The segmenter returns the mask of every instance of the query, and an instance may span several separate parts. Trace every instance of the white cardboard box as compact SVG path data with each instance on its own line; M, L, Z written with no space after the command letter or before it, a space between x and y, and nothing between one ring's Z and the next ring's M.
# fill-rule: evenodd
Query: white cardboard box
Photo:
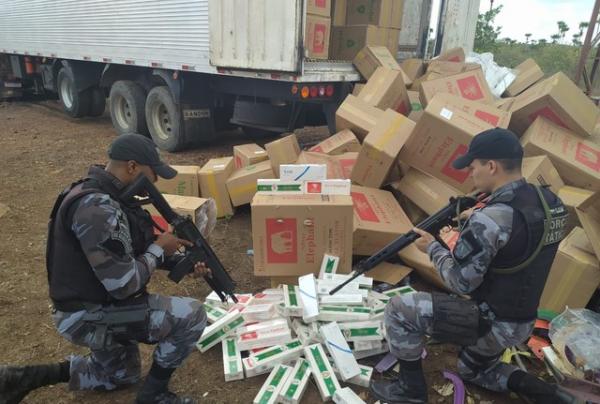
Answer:
M308 361L303 358L299 358L296 363L289 377L288 377L279 394L280 401L286 404L299 404L306 390L311 373L310 364Z
M366 404L365 401L360 398L353 390L348 387L344 387L346 388L339 389L334 393L333 399L334 403L339 404Z
M336 390L341 388L336 376L321 344L314 344L304 348L304 356L310 362L313 377L316 383L323 401L328 401L332 399L332 397Z
M308 323L316 320L319 315L319 306L316 285L314 276L312 273L307 275L299 277L299 288L303 309L303 320Z
M244 378L244 375L240 351L237 346L236 340L233 336L222 340L222 348L224 371L224 376L226 381L240 380Z
M292 371L291 367L283 365L277 365L272 371L257 395L253 400L253 404L277 404L279 397L279 393Z
M238 310L234 310L209 326L205 328L204 332L196 344L197 348L202 352L205 352L220 342L232 333L236 331L234 330L244 324L244 320L241 314Z
M340 372L341 378L345 381L360 374L360 370L358 364L339 327L335 321L321 326L320 330L325 346L333 359L333 361Z

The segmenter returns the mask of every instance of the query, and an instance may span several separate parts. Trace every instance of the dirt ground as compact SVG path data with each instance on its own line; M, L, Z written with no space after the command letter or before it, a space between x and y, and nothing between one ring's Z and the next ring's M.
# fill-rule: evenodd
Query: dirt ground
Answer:
M47 101L36 103L0 103L0 286L0 364L29 364L61 361L71 353L86 353L85 349L72 345L57 334L51 321L45 267L45 246L48 214L58 193L69 184L84 175L90 163L104 163L107 147L115 135L108 116L74 120L63 114L56 102ZM246 403L251 401L266 378L262 376L225 384L222 374L221 350L219 345L204 354L193 352L183 367L175 373L171 385L174 391L188 394L206 403ZM249 207L237 209L233 218L219 221L211 237L211 243L217 254L237 282L239 292L256 292L269 286L268 280L253 277L252 260L246 253L252 247ZM70 392L64 384L37 390L24 399L23 403L132 403L138 386L108 393ZM445 369L455 370L456 349L450 346L438 345L428 347L429 357L425 362L426 375L430 383L430 403L452 403L452 397L443 397L432 388L445 384L441 371ZM218 143L211 147L174 154L163 153L165 160L171 163L201 165L210 158L231 155L233 145L249 141L240 132L224 133ZM188 278L176 285L158 271L150 282L150 290L164 294L189 296L201 299L209 293L209 287ZM473 402L515 403L513 398L468 386ZM321 402L315 384L309 386L303 402ZM144 372L150 367L152 346L141 346ZM374 401L365 390L352 386L368 402ZM307 136L301 136L301 142L307 142Z

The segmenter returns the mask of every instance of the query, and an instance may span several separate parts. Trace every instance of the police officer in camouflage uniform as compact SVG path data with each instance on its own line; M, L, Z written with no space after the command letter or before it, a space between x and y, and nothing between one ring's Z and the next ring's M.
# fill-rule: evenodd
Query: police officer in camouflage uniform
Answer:
M111 390L138 382L140 378L141 367L138 343L156 344L151 368L137 396L136 403L192 403L191 399L178 397L168 390L169 378L190 353L205 328L207 318L200 301L184 297L170 297L146 293L146 286L157 267L167 269L176 263L178 249L191 243L166 232L155 238L149 213L118 196L142 173L155 182L158 176L171 180L178 172L160 160L158 152L149 138L135 134L126 134L114 139L108 151L109 161L106 167L92 166L86 179L73 184L60 195L51 214L47 252L47 264L50 296L54 306L53 316L58 332L72 343L91 348L89 356L73 355L60 364L0 368L0 401L18 402L31 390L46 385L67 381L71 390ZM209 274L209 270L202 264L197 264L194 276Z
M521 176L522 148L517 137L508 130L496 128L481 133L473 139L466 154L452 163L455 169L468 169L477 190L489 195L483 207L476 208L462 217L467 220L460 225L460 234L453 252L436 240L433 235L415 228L420 237L416 242L417 247L428 254L447 287L459 295L469 295L471 299L439 293L414 293L393 298L386 307L385 324L391 353L398 358L401 365L398 381L372 381L371 392L381 401L387 403L427 403L427 388L421 364L425 334L439 341L455 343L462 347L458 360L458 371L464 380L497 392L514 391L540 403L554 403L569 399L558 388L499 360L505 349L524 342L532 332L542 291L559 243L563 236L567 213L560 199L546 188L529 185Z

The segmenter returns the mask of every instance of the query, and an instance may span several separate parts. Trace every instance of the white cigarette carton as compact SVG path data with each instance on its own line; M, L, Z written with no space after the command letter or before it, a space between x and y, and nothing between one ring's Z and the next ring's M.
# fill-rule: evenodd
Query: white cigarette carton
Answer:
M320 303L323 305L344 305L349 306L353 305L355 306L359 306L363 304L363 298L361 294L339 294L337 293L333 295L320 295Z
M287 379L280 392L279 397L280 401L286 404L299 404L306 390L311 373L310 365L308 361L303 358L299 358L296 362L291 374Z
M244 375L240 351L237 346L235 338L231 337L222 340L222 348L225 382L243 379Z
M262 322L258 322L250 324L240 327L236 329L236 334L239 335L250 332L256 331L260 331L266 329L271 329L281 327L289 325L288 324L287 320L283 318L274 319Z
M277 365L272 371L257 395L253 400L253 404L276 404L279 398L279 394L284 384L292 371L291 367L284 365Z
M373 278L365 276L366 275L361 275L352 281L359 283L360 288L366 288L371 289L373 285ZM321 278L326 280L335 281L341 283L345 281L351 277L351 275L344 274L340 274L334 273L336 274L326 274Z
M381 321L371 321L357 322L350 322L340 323L339 327L346 340L354 342L357 341L379 341L383 339L383 327Z
M359 364L360 374L346 381L348 383L367 388L369 387L373 372L373 368L369 366ZM331 364L336 374L340 378L339 371L335 366L335 364Z
M372 306L371 305L372 310L370 320L382 320L384 319L386 304L383 303L377 300L376 300Z
M352 390L348 387L345 387L336 391L333 397L334 403L339 404L366 404L364 400L363 400Z
M247 377L251 377L260 374L266 373L276 365L282 363L288 363L300 357L303 353L304 346L299 339L295 339L286 344L274 346L263 350L256 354L251 354L248 358L244 358L243 361L244 369Z
M360 374L360 370L359 366L338 325L335 321L321 326L320 331L325 346L330 354L337 369L340 371L341 379L345 381Z
M273 318L276 313L275 307L273 303L268 303L264 304L258 304L254 305L252 304L245 307L241 310L243 318L247 322L251 322L266 321Z
M284 299L283 296L283 290L279 289L273 289L271 290L266 290L261 293L258 293L254 295L252 300L250 301L249 305L268 304L270 303L275 304L282 303ZM270 293L264 293L268 291Z
M219 306L206 302L203 305L203 306L207 315L207 318L209 323L213 323L219 319L225 316L228 312L228 311Z
M235 332L235 329L243 325L244 321L240 312L236 310L234 310L207 327L205 329L202 335L196 344L197 348L202 352L205 352L220 342L231 334Z
M227 302L222 302L216 292L212 291L209 295L206 296L205 301L214 305L225 308L229 308L236 303L228 296ZM252 294L237 294L235 295L238 300L238 304L247 305L253 297Z
M285 326L269 329L264 329L257 331L248 332L240 335L237 338L238 347L242 351L273 346L277 344L284 344L292 341L291 332L286 323Z
M306 181L304 184L304 190L306 194L329 195L351 195L351 180L347 179L326 179L328 180L310 181Z
M319 342L317 338L316 339L310 327L306 326L301 320L296 318L292 320L292 327L297 337L301 341L303 345L309 345L314 343Z
M360 321L364 321L369 320L371 313L371 308L363 306L321 306L318 318L319 321L328 322L337 321L337 322Z
M329 294L331 290L337 287L340 283L334 280L321 279L317 279L317 294ZM359 290L359 282L351 282L335 293L346 294L356 294L360 293Z
M320 269L319 275L319 279L325 279L325 275L334 275L336 272L340 261L339 257L327 254L324 255Z
M319 315L319 306L316 287L315 279L313 274L309 274L304 276L299 277L299 287L300 297L303 307L303 312L302 317L304 322L308 323L309 322L316 321Z
M384 353L389 352L389 348L387 342L383 341L380 341L381 345L379 347L368 350L361 350L363 351L354 350L353 353L356 359L359 360Z
M341 388L321 344L314 344L304 348L304 356L310 362L313 377L316 383L323 401L330 401L336 390Z
M327 179L327 166L323 164L282 164L280 167L280 179L284 181L306 181L323 180Z
M355 351L364 351L372 349L378 348L382 345L380 340L374 341L376 340L371 340L369 341L353 341L353 346Z
M299 288L294 285L283 285L284 309L283 311L286 316L301 317L303 313L302 301L300 297Z
M304 194L304 183L299 181L290 181L279 179L257 179L257 194L273 195L294 194Z

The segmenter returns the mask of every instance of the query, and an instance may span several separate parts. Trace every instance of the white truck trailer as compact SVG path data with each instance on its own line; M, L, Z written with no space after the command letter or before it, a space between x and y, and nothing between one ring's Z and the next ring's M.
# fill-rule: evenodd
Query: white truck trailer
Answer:
M219 129L232 124L241 127L250 134L288 131L306 124L328 124L333 131L335 111L360 76L349 61L308 59L304 46L307 0L0 0L0 53L9 57L11 74L3 85L40 94L57 94L65 111L72 117L103 115L107 103L115 130L119 133L135 132L150 135L160 149L174 151L215 139ZM402 30L400 41L402 50L402 36L412 38L415 46L427 36L431 0L404 0L406 30ZM322 122L314 122L315 117L322 117Z

